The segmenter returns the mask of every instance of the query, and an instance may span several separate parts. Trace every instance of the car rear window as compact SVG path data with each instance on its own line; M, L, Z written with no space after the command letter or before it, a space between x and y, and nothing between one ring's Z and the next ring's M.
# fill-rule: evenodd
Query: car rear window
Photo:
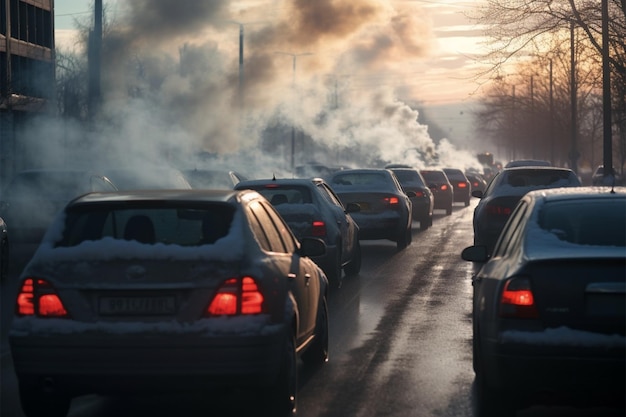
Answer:
M561 240L576 244L600 246L615 246L622 247L626 246L626 199L616 200L597 199L586 201L577 200L567 202L549 203L544 206L539 216L539 227L555 235Z
M444 173L440 171L422 171L420 172L426 181L446 181L446 177Z
M335 185L357 185L355 186L364 185L368 186L373 185L381 186L379 185L388 185L392 183L390 177L382 173L347 173L345 174L335 175L332 179L332 184Z
M424 186L422 179L418 173L414 171L408 170L392 170L402 185L415 186Z
M215 204L209 206L197 207L181 206L161 207L157 208L124 206L116 207L77 207L68 211L66 218L64 231L62 239L55 245L59 247L68 247L75 246L85 241L93 241L109 238L132 241L148 244L160 243L187 246L197 246L211 244L228 234L234 213L234 208L226 204Z
M293 185L295 186L285 185L278 186L263 186L245 187L253 189L265 197L273 206L284 204L303 204L312 203L311 191L308 187Z
M504 184L514 187L543 187L548 186L552 187L567 186L576 186L581 185L579 180L573 174L568 171L534 170L523 170L521 171L508 172L505 183Z

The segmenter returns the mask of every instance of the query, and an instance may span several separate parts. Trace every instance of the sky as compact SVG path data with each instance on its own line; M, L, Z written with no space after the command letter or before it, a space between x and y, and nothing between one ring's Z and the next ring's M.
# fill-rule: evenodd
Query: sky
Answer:
M471 113L481 89L473 79L477 71L475 58L482 54L482 31L466 17L479 3L469 0L232 0L201 2L194 0L103 0L107 18L115 28L103 65L107 109L113 117L125 116L121 129L129 136L155 136L162 146L174 141L218 153L224 153L258 143L261 124L276 119L296 127L307 135L337 151L330 163L348 166L341 148L358 149L362 161L383 160L420 165L406 149L427 153L436 148L435 153L451 163L461 161L465 168L474 163L457 151L475 153ZM93 0L55 0L56 47L60 52L76 50L76 20L90 23ZM259 122L256 126L245 126L246 133L236 138L233 132L241 127L241 119L224 104L236 101L238 77L239 28L244 30L244 93L239 98L245 105L246 123ZM434 145L426 125L415 125L417 106L428 109L428 116L451 136L443 143ZM152 103L134 103L133 110L121 111L121 103L127 104L128 85L137 83L138 73L146 91L155 92Z

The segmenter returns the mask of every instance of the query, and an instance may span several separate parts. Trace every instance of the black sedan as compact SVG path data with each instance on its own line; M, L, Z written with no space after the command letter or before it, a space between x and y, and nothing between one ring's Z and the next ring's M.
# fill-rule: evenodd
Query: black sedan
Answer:
M324 240L327 249L325 255L312 258L325 272L329 280L335 285L340 285L343 270L347 276L359 274L361 266L361 249L359 241L359 228L351 214L357 212L360 208L355 204L350 204L345 207L329 185L322 178L298 179L274 179L265 179L241 181L236 185L234 189L253 189L269 200L287 223L297 238L314 237Z
M389 169L350 169L337 172L331 176L329 183L344 205L358 204L360 210L351 214L359 227L359 238L363 240L372 240L387 239L396 242L398 251L404 249L412 242L412 204L410 198L415 196L414 192L403 190L395 174Z
M446 215L451 215L454 202L454 188L444 171L440 169L425 169L420 171L428 186L431 190L434 197L434 209L442 209L446 211Z
M218 388L260 396L255 412L275 416L292 415L296 407L298 358L315 367L328 360L327 278L310 257L322 255L325 249L322 240L309 238L298 241L270 203L255 191L154 190L87 194L72 201L56 219L19 280L15 314L9 337L22 408L28 417L65 416L73 397L91 393L114 394L197 392L199 397Z
M478 395L479 416L503 417L512 415L515 409L527 405L547 403L559 405L624 405L626 376L626 189L581 187L531 191L522 198L507 223L490 259L485 246L471 246L462 252L463 259L479 263L487 261L473 278L473 353Z
M425 230L432 226L433 222L434 198L433 193L427 185L425 180L417 169L405 167L389 168L395 174L403 189L415 193L415 196L410 198L412 203L412 212L413 220L420 222L420 229Z
M566 187L577 187L582 185L579 178L571 169L554 167L534 166L530 167L519 167L502 169L491 181L483 193L479 190L471 192L473 196L480 199L474 211L473 217L474 245L486 245L490 253L491 252L500 233L512 211L523 195L533 190Z

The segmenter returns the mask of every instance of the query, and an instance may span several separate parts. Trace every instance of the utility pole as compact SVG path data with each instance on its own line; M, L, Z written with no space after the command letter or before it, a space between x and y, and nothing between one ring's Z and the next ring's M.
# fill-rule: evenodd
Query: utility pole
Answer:
M608 0L602 0L602 63L603 85L603 163L604 167L603 182L606 185L613 185L614 177L614 173L612 159L612 124L611 101L610 74L609 60L608 7Z
M102 17L103 11L102 0L95 0L94 5L94 27L89 36L88 65L88 104L89 116L92 120L98 110L101 99L101 61L102 39Z
M571 108L571 148L569 153L570 161L570 168L576 173L578 173L577 161L579 156L577 146L577 91L576 68L575 39L574 20L570 20L570 65L571 69L570 80Z

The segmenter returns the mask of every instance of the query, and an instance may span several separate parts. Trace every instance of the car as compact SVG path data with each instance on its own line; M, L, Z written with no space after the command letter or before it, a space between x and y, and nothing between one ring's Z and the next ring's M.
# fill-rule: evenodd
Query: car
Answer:
M114 183L118 190L126 191L131 190L164 189L191 189L192 187L183 174L179 169L163 166L138 165L134 167L105 167L100 170Z
M474 244L486 246L490 254L493 249L500 233L511 213L523 195L532 190L565 187L578 187L582 185L578 176L571 170L567 168L536 166L532 167L526 167L506 168L496 174L484 192L477 190L472 192L473 196L480 199L473 213Z
M181 171L193 189L216 189L216 188L231 189L241 181L249 179L245 175L233 170L210 169L202 168L203 169L194 168L192 169L183 169Z
M95 191L114 191L118 189L102 172L79 169L51 169L43 168L23 170L16 173L3 191L0 203L0 215L9 226L11 231L11 249L12 263L16 269L21 269L30 258L36 249L44 234L55 215L73 198L84 193Z
M200 397L217 388L261 395L256 411L278 416L293 415L297 400L298 359L315 368L328 361L328 279L310 257L322 255L326 248L322 240L308 237L298 241L272 205L257 192L246 190L139 190L88 194L72 200L56 218L34 256L19 278L15 314L8 335L22 408L28 417L66 415L74 397L89 393L132 396L136 393L197 393Z
M453 199L454 203L463 203L465 207L469 206L471 198L471 183L462 170L454 168L442 168L448 178L453 187Z
M466 172L465 174L469 181L470 181L471 185L472 192L476 190L484 191L487 185L487 183L483 176L477 173L471 172Z
M346 207L351 204L358 204L360 210L351 214L359 228L359 240L380 240L384 239L394 241L398 250L404 250L412 241L412 204L410 198L415 197L415 193L410 191L404 191L397 178L391 170L378 168L355 168L336 172L329 178L329 184Z
M316 237L322 239L326 245L326 254L312 259L325 271L327 277L333 286L340 286L342 279L342 271L348 276L359 274L361 266L361 249L359 239L359 228L351 214L360 210L359 206L353 203L344 206L327 182L320 178L298 179L279 179L273 178L242 181L235 185L234 189L251 189L258 192L271 202L289 226L296 237L300 239L307 237Z
M9 272L9 242L7 226L2 217L0 217L0 283L5 281L7 279Z
M550 166L552 165L549 161L533 159L521 159L519 160L513 160L508 162L505 166L505 168L509 168L529 166Z
M432 192L426 184L426 182L418 170L411 168L400 167L396 168L389 168L396 176L402 187L406 191L410 191L415 193L415 197L411 197L412 207L412 217L414 221L420 221L420 230L427 230L433 223L434 197Z
M619 175L615 175L615 170L613 169L614 175L605 177L604 172L604 165L599 165L595 170L592 175L592 185L596 186L600 186L604 185L608 186L619 185L623 183Z
M446 211L446 215L451 215L454 201L454 188L444 171L440 169L422 169L420 172L434 196L434 209L442 209Z
M577 187L530 191L522 197L508 221L490 258L486 246L473 246L462 250L462 259L482 265L472 278L473 292L473 363L476 379L479 417L510 417L518 409L537 404L587 406L594 405L623 407L625 402L626 336L626 273L626 188Z

